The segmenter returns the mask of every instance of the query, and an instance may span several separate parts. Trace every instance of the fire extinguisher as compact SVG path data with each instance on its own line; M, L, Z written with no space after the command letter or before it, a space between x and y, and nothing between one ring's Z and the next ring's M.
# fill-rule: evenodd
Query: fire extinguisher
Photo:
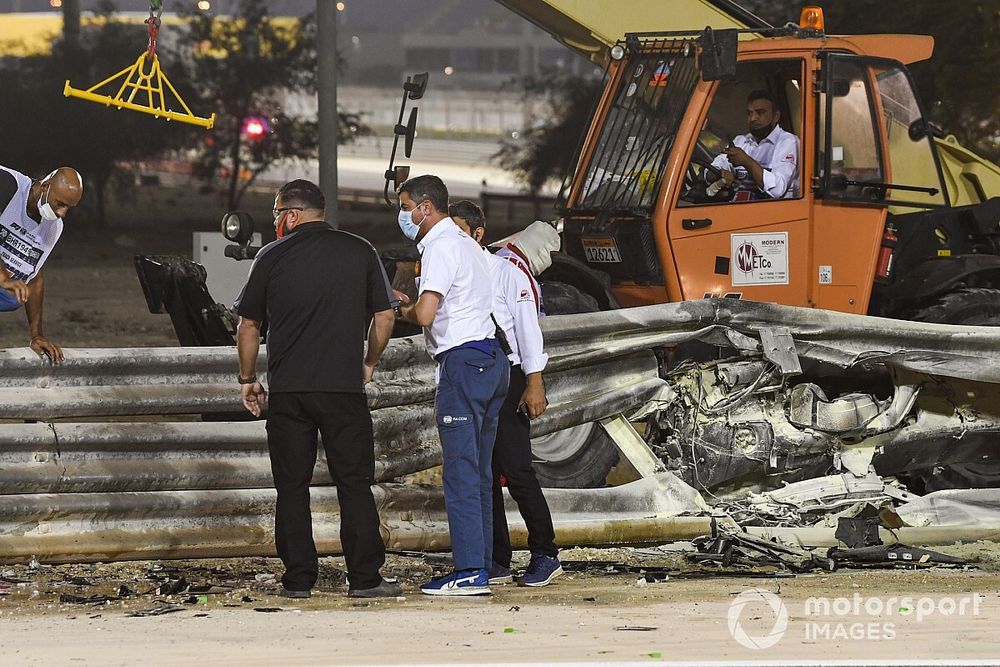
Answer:
M876 272L876 279L883 281L887 281L891 278L894 256L894 250L898 241L896 234L896 230L892 223L888 223L885 228L879 254Z

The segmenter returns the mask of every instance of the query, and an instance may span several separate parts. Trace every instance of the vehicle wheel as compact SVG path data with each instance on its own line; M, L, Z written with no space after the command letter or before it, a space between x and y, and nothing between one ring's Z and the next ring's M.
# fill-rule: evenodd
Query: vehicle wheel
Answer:
M985 288L965 288L943 296L937 303L916 313L912 320L924 322L974 326L1000 326L1000 290Z
M619 458L619 453L614 443L601 426L595 422L591 422L532 439L532 452L534 457L542 461L534 463L535 474L543 488L599 488L605 486L606 477Z
M542 298L547 315L578 314L577 313L597 312L601 309L596 299L592 296L581 291L577 288L566 283L551 281L547 281L541 284Z
M943 296L936 304L918 312L912 317L916 321L972 326L1000 326L1000 290L985 288L965 288ZM944 467L936 473L931 470L923 470L915 473L911 476L922 481L926 492L944 489L977 488L990 488L1000 485L1000 461L979 461L981 462L958 463Z
M591 422L532 439L532 451L535 458L544 461L533 465L542 488L595 488L604 486L606 477L618 459L618 451L613 442L597 423ZM569 284L555 281L546 281L540 285L547 315L557 315L596 312L600 310L597 300Z

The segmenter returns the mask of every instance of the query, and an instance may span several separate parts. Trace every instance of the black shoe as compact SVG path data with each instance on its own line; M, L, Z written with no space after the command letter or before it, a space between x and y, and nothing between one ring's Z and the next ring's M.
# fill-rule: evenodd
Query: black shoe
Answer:
M287 589L282 585L278 594L284 597L300 599L306 599L311 597L311 590L293 590Z
M394 580L388 580L383 578L379 584L373 587L362 589L357 589L351 588L348 592L348 597L364 598L398 597L403 594L403 588Z

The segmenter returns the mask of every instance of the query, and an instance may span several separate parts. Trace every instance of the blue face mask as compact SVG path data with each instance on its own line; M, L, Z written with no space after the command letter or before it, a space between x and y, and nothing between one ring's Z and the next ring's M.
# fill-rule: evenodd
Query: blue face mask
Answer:
M412 211L405 211L400 209L398 213L398 224L404 236L411 240L416 240L420 229L420 225L413 222L412 219ZM423 220L419 223L422 224Z

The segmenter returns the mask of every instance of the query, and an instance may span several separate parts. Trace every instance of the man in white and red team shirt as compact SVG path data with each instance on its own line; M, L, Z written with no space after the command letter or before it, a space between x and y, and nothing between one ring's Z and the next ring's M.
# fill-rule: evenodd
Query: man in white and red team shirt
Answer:
M552 264L551 253L559 250L561 243L560 235L551 224L541 221L535 221L523 230L492 245L494 247L500 246L494 254L511 262L529 279L539 306L540 316L545 314L544 304L540 287L536 277L546 270Z
M530 421L544 413L548 405L542 374L549 357L543 352L543 336L538 322L540 301L538 287L531 274L518 264L526 264L519 255L514 262L508 257L492 255L484 249L489 259L490 278L493 286L493 313L498 327L503 330L510 347L509 359L511 364L509 388L500 411L493 454L493 562L488 564L490 584L508 583L513 580L510 567L512 552L500 481L502 477L525 522L531 559L521 581L524 586L545 586L562 573L551 515L533 468L530 435ZM479 206L469 201L459 201L449 205L449 213L455 224L482 245L486 229L485 217Z
M42 316L44 292L44 278L43 265L61 236L64 216L78 204L83 194L83 183L80 174L72 167L60 167L41 180L34 180L15 170L0 166L0 311L12 311L24 306L30 330L30 347L38 355L57 363L63 359L62 349L45 338L42 329Z

